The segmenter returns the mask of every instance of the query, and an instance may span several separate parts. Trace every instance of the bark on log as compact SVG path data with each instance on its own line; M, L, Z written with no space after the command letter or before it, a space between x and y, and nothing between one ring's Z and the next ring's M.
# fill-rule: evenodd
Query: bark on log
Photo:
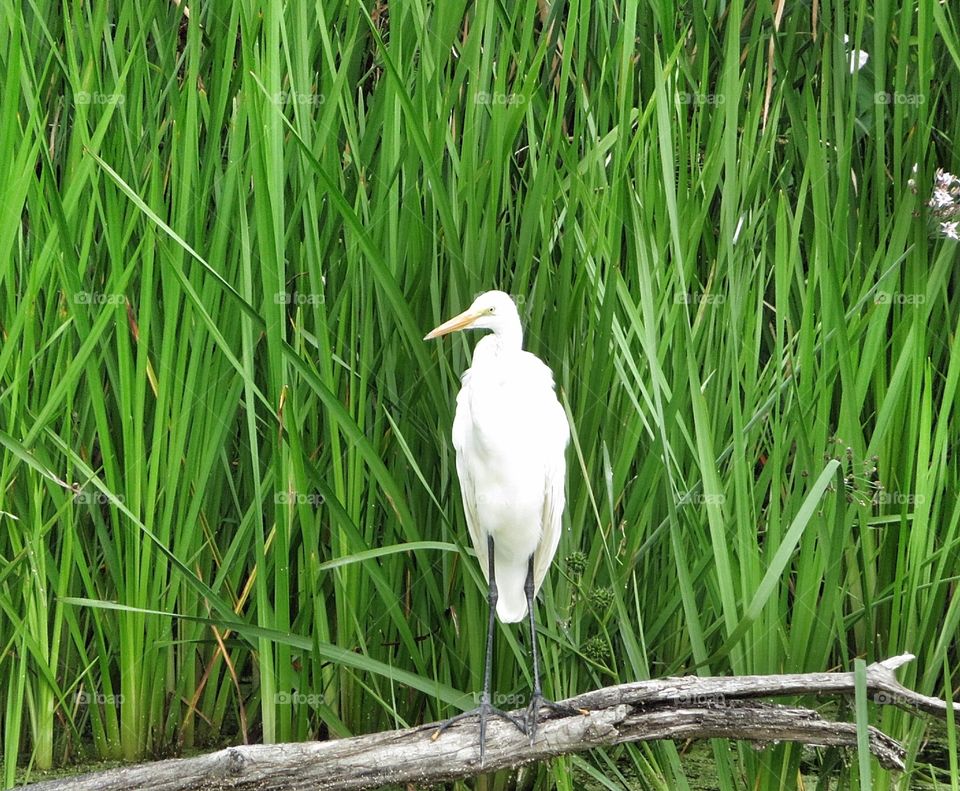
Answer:
M563 702L590 713L558 718L546 709L534 745L511 724L498 720L488 722L485 771L513 767L563 754L632 741L720 738L751 741L763 746L786 740L817 746L856 746L856 725L827 721L814 711L759 702L755 698L788 695L854 695L854 673L813 673L764 676L670 678L625 684L592 691ZM431 739L437 724L325 742L238 746L203 756L163 761L26 786L33 791L109 791L134 788L167 791L238 789L329 789L368 789L396 783L438 783L480 773L477 721L469 720L450 727L438 740ZM910 691L896 681L893 671L914 657L905 654L867 667L867 689L875 702L945 716L946 702ZM883 767L903 770L904 750L897 742L871 726L869 734L870 749ZM954 712L960 716L960 703L954 703Z

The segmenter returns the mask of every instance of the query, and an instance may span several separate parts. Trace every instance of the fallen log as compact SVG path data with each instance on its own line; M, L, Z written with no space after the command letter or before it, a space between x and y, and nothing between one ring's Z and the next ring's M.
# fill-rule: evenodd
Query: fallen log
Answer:
M854 695L854 673L822 673L758 676L670 678L630 683L591 691L562 702L588 711L586 715L559 716L545 710L534 745L512 725L497 719L488 722L486 756L482 772L509 768L559 755L634 741L719 738L751 741L761 746L786 741L818 746L857 746L856 725L826 720L812 710L764 703L756 698L790 695ZM199 757L166 760L25 786L32 791L110 791L133 788L157 791L248 789L260 791L302 789L372 789L388 784L433 784L480 773L477 723L470 720L455 725L434 741L436 724L324 742L237 746ZM946 716L947 703L905 689L894 677L894 670L914 658L907 654L869 665L866 672L867 691L876 703ZM884 768L903 770L905 753L901 745L877 729L869 727L869 749ZM960 703L953 703L954 713L960 715Z

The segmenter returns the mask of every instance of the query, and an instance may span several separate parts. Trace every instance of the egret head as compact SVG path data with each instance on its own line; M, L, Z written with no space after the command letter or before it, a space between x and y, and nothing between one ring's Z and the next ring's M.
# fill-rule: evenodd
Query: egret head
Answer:
M477 297L470 307L465 311L437 327L425 336L424 340L433 339L452 332L464 329L488 329L499 335L520 334L520 320L516 305L508 294L495 290L486 292Z

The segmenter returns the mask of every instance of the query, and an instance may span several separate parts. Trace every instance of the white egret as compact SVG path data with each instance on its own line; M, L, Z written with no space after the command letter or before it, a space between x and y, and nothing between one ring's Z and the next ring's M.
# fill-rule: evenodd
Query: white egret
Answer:
M479 716L481 764L483 760L486 722L491 715L510 720L533 741L541 705L569 714L580 711L548 701L542 696L533 602L555 554L561 531L561 518L564 505L565 449L570 435L566 416L555 394L552 372L537 356L522 350L522 327L515 304L505 292L491 290L479 296L467 310L429 332L425 341L462 329L484 329L492 331L475 346L471 367L463 374L452 432L464 510L470 537L488 584L489 615L483 692L479 707L445 721L433 737L464 717ZM528 615L534 676L532 698L523 722L492 706L490 693L494 625L494 612L502 623L515 623Z

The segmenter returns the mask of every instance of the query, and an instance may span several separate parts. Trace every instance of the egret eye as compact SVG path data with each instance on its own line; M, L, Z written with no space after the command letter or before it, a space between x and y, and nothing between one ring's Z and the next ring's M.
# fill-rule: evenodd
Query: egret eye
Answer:
M487 309L488 314L492 315L495 314L495 307L491 306Z

